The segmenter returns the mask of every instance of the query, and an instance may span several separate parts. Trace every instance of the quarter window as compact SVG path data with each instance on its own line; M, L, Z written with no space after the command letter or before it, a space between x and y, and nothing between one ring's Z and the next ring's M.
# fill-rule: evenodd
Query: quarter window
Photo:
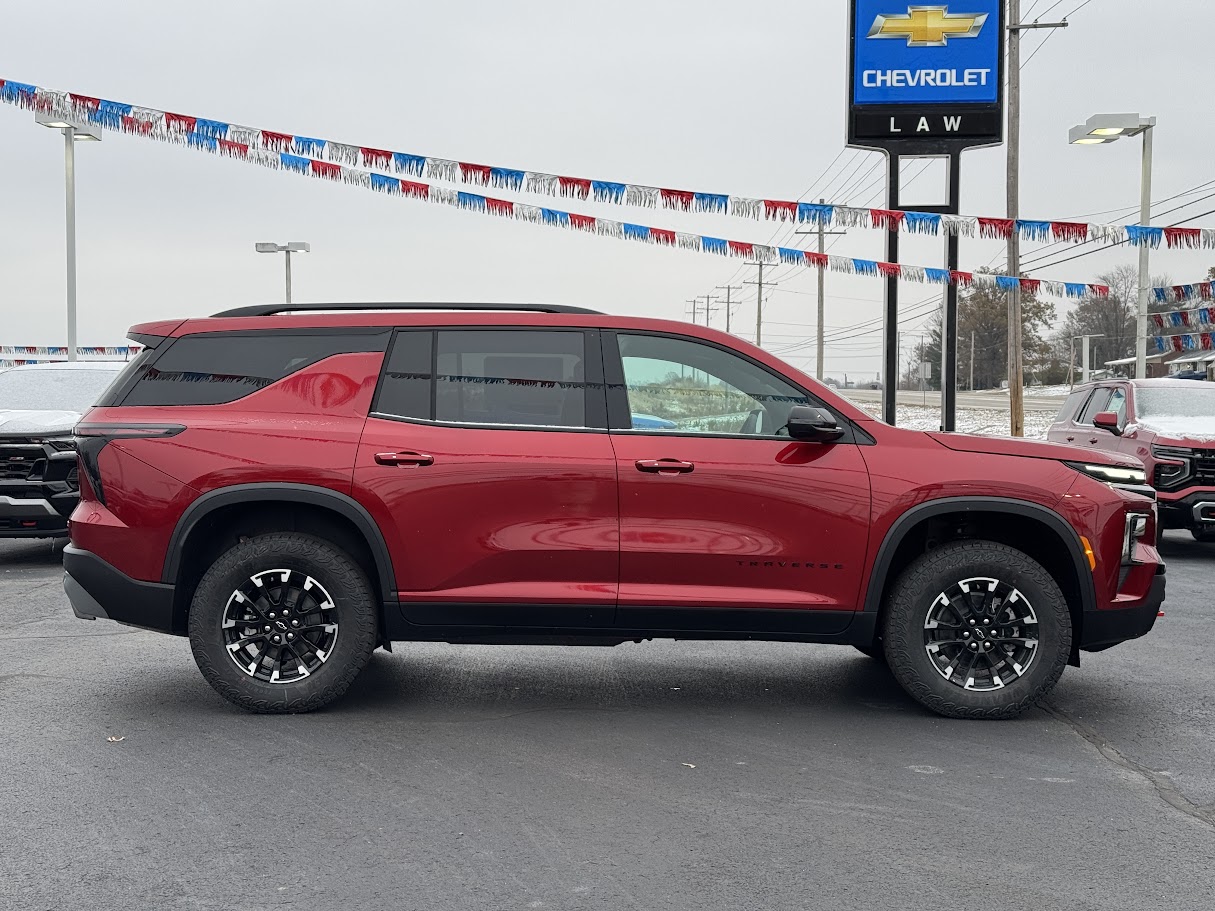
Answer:
M767 370L748 360L711 345L663 336L619 334L618 338L631 431L760 436L768 437L785 435L789 413L794 405L811 403L803 392Z

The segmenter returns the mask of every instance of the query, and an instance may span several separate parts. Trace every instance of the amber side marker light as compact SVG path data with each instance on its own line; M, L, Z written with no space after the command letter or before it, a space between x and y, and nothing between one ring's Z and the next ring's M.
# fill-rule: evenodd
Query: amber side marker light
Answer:
M1090 571L1095 571L1096 563L1095 554L1087 537L1081 536L1081 540L1084 547L1084 551L1090 566Z

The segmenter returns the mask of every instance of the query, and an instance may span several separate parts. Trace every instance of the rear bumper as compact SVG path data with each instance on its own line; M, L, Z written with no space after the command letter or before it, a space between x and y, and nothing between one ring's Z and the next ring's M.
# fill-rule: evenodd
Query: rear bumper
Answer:
M1159 565L1147 596L1142 602L1131 607L1084 612L1080 650L1093 652L1107 649L1122 642L1144 636L1153 628L1165 598L1165 566Z
M132 579L96 555L69 544L64 551L64 588L76 617L83 619L110 619L124 624L183 636L186 632L184 611L178 616L175 610L174 586Z

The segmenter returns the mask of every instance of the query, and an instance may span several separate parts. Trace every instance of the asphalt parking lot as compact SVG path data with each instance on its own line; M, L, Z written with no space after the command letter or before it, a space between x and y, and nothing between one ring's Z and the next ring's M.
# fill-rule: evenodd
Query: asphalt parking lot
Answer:
M731 909L735 908L1210 909L1215 891L1215 609L1215 548L1171 532L1162 550L1169 562L1169 600L1154 633L1069 668L1047 707L1008 723L953 722L927 714L903 695L884 668L848 649L787 644L666 642L599 648L398 645L395 654L378 653L346 698L320 714L289 717L248 716L224 702L202 681L184 641L73 618L61 589L58 551L45 542L0 542L0 706L0 908Z

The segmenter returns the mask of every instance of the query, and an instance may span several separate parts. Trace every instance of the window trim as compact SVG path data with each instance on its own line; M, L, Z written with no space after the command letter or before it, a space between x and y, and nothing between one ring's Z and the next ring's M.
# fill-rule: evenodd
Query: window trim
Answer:
M824 409L831 413L845 433L831 444L875 445L876 441L868 434L822 399L810 389L742 352L714 341L667 331L610 329L600 332L608 414L608 433L634 436L673 437L699 439L724 439L791 443L796 441L787 436L747 434L736 434L632 428L622 357L619 350L618 335L660 337L712 347L744 361L805 395L810 406ZM620 426L627 422L631 426Z
M383 359L369 417L403 423L447 428L516 431L577 433L608 433L608 408L603 374L602 349L599 329L581 327L479 324L475 325L436 325L421 327L398 327L394 329ZM581 333L584 340L584 378L586 427L571 427L446 421L437 419L437 387L438 333L463 331L512 331ZM399 415L380 411L378 407L390 357L398 335L405 332L427 332L431 334L430 383L430 418L424 418Z

